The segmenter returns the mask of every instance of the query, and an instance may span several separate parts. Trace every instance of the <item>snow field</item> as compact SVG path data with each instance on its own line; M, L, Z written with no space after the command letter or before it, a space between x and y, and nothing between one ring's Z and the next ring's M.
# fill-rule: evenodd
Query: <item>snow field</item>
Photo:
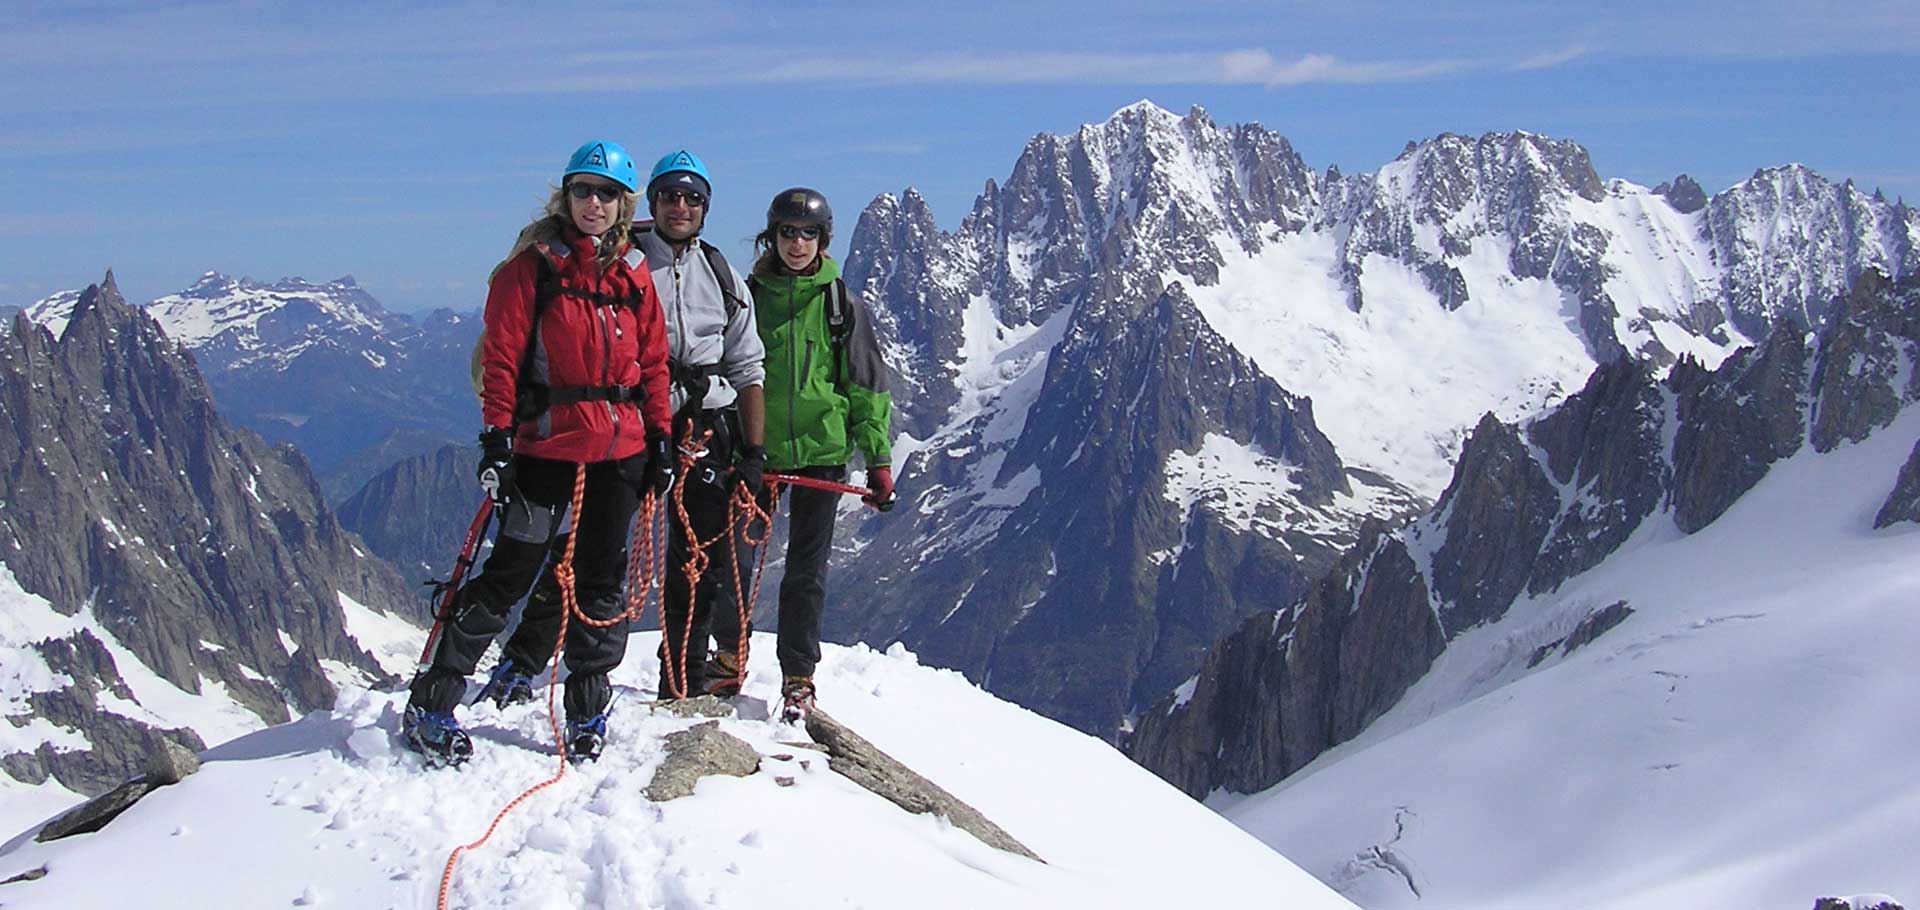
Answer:
M1920 749L1920 696L1911 659L1920 645L1920 527L1871 530L1872 519L1920 430L1920 409L1910 409L1891 427L1825 455L1807 450L1781 463L1712 526L1686 537L1657 514L1607 563L1552 592L1518 602L1502 621L1462 633L1394 710L1278 787L1246 798L1218 794L1210 801L1228 817L1369 909L1577 906L1607 910L1683 906L1804 909L1817 897L1879 891L1915 899L1920 887L1920 784L1908 758ZM1573 655L1525 668L1534 649L1569 631L1588 612L1624 598L1636 613Z
M620 671L608 752L515 808L489 842L461 857L449 905L470 908L682 907L1165 907L1177 903L1277 900L1291 907L1351 907L1303 872L1101 743L985 694L953 672L924 669L898 645L888 653L829 645L818 677L823 707L857 731L977 808L1047 860L1045 865L993 850L938 818L907 814L832 772L801 730L767 720L779 683L771 636L759 636L746 691L722 727L762 753L762 772L743 779L708 778L690 798L655 805L641 791L663 757L663 736L701 721L648 712L656 637L636 636ZM136 887L144 907L433 907L448 852L479 837L502 806L555 770L543 679L535 705L459 709L476 742L475 759L459 769L426 771L393 735L405 694L347 691L335 708L210 749L202 773L149 797L101 833L38 846L22 834L0 852L0 874L48 865L46 878L9 887L8 907L123 907Z

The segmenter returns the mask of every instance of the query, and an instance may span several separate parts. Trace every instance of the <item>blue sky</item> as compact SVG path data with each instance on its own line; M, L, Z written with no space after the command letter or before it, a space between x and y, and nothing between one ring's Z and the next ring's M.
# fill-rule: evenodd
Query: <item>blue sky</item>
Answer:
M207 269L265 279L353 275L393 310L479 306L487 272L543 199L574 147L592 136L620 140L646 162L679 146L705 157L717 184L708 237L740 260L772 193L792 184L813 184L832 198L841 225L833 252L843 255L856 215L875 195L918 186L944 228L956 226L988 178L1002 180L1033 133L1070 131L1143 97L1180 113L1200 104L1220 123L1258 121L1288 137L1311 167L1371 172L1418 138L1521 128L1583 143L1601 174L1651 185L1686 171L1715 193L1765 166L1794 162L1920 203L1919 9L1914 0L1558 3L1221 2L753 3L121 3L10 3L0 53L0 301L15 306L96 280L108 265L136 303L186 287Z

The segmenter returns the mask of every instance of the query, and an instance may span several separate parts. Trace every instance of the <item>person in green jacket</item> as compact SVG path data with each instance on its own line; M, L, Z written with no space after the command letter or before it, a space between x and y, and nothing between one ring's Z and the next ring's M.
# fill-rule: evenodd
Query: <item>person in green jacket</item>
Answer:
M765 347L765 446L769 470L844 483L854 450L864 457L868 505L890 509L894 499L890 436L891 401L885 368L866 306L846 291L838 263L825 254L832 235L832 212L824 196L811 188L795 187L777 194L768 208L766 227L755 240L758 257L749 280L758 330ZM777 655L783 676L783 720L798 721L813 705L828 561L839 493L797 486L792 492L787 554L778 596ZM745 639L739 611L716 610L712 621L716 648L705 670L708 692L725 697L738 693L745 676L741 645ZM761 505L771 514L773 502L763 493Z

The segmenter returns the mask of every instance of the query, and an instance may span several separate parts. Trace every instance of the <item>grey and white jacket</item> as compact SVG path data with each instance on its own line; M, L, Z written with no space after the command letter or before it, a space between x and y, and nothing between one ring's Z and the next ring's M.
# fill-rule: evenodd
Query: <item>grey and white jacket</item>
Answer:
M739 389L763 384L765 349L755 324L754 308L745 280L729 265L724 279L716 276L697 240L678 252L654 231L635 231L639 247L644 252L665 317L670 360L675 364L692 367L720 366L716 380L710 382L703 408L719 408L733 403ZM736 294L746 302L728 320L725 299L718 284L722 280L730 281ZM686 392L675 382L670 403L676 414L684 403Z

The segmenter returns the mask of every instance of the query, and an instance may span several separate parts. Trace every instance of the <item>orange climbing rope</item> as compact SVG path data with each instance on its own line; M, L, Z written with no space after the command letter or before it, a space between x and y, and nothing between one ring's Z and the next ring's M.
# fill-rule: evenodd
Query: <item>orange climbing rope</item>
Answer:
M646 597L656 584L653 557L659 547L652 531L658 498L649 492L636 513L633 534L634 550L629 553L628 603L622 612L606 620L597 620L587 615L578 604L573 564L578 535L570 535L555 573L561 592L563 609L549 668L548 703L550 726L555 738L558 766L554 776L532 786L511 801L497 813L484 833L474 842L454 848L446 863L439 889L437 908L447 910L453 876L462 853L479 848L489 840L509 813L538 792L561 781L567 773L567 746L555 705L555 694L559 689L557 674L569 624L573 619L601 629L643 616ZM586 465L578 463L570 508L577 528L584 497ZM637 564L647 568L637 585L632 574Z
M480 838L452 850L444 868L438 895L438 910L447 910L452 881L460 855L486 844L509 813L537 793L563 780L568 768L566 743L555 704L559 668L570 621L578 621L599 629L643 618L648 595L659 585L664 598L665 549L654 529L660 507L659 497L649 491L636 512L627 571L628 602L623 612L603 621L587 615L578 603L573 564L577 536L570 534L555 572L562 596L562 613L549 670L548 703L550 726L556 740L557 773L527 789L499 811ZM737 488L730 502L728 523L719 535L703 542L696 537L684 505L684 482L694 462L704 455L711 430L679 447L681 481L669 495L688 541L689 557L686 567L690 591L695 590L710 560L706 551L715 541L732 540L738 526L741 540L760 549L750 585L742 582L737 547L729 546L742 633L737 650L738 666L744 670L748 650L746 624L758 592L772 528L772 512L762 509L749 492ZM688 694L685 644L692 635L692 611L689 604L676 663L671 647L662 669L662 683L682 698ZM578 463L570 509L577 525L584 498L586 465ZM750 531L753 521L763 521L764 532L756 539ZM769 486L771 502L778 502L778 481ZM663 607L663 648L666 635Z

